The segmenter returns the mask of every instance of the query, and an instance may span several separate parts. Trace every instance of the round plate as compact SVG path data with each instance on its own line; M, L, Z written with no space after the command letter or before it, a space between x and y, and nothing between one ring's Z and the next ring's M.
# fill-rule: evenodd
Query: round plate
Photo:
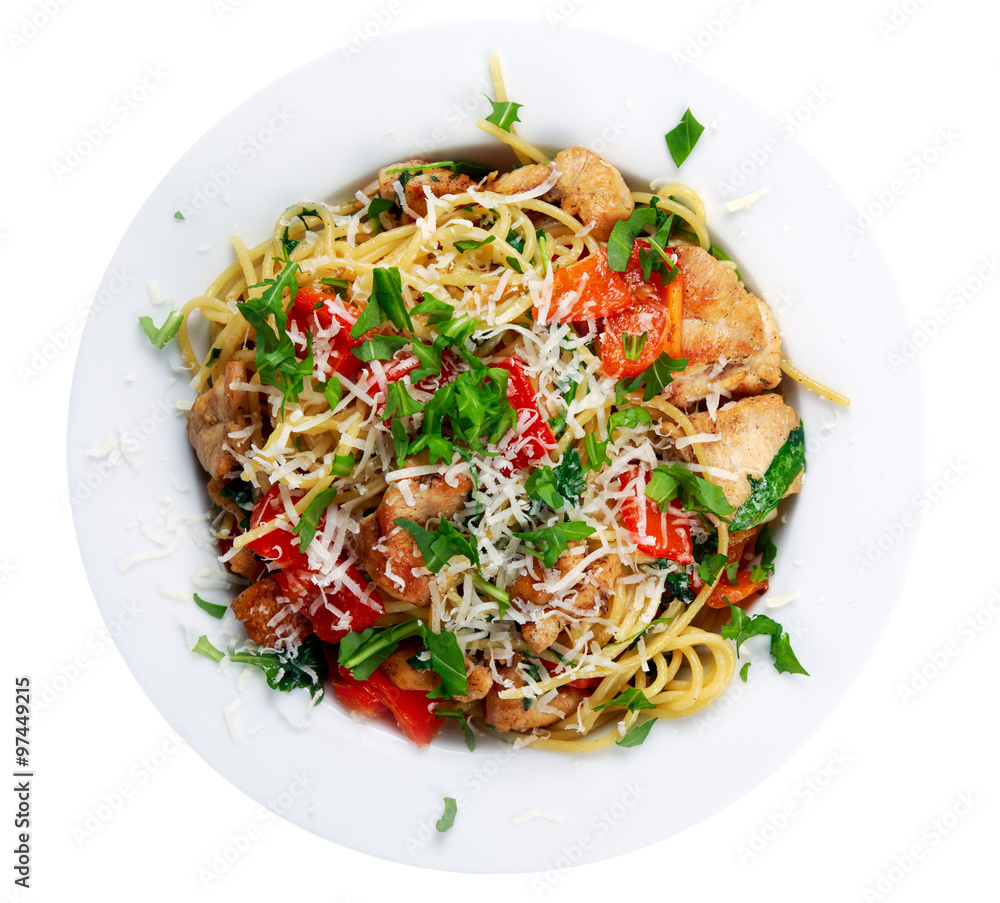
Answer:
M778 767L828 716L871 656L903 581L916 531L891 519L913 499L923 470L924 418L921 387L893 372L879 336L903 334L907 325L887 269L865 235L851 234L855 211L815 160L738 94L643 47L593 32L563 30L558 42L547 29L499 24L471 29L458 25L389 33L349 59L338 51L292 72L239 107L202 138L166 176L131 224L113 259L82 341L74 382L69 429L70 491L83 560L101 611L135 677L172 726L224 777L281 816L340 845L407 864L470 872L532 872L615 856L665 838L727 805ZM419 750L389 725L355 720L329 699L310 712L301 696L270 691L259 673L214 663L189 651L194 639L226 627L192 604L192 590L217 603L229 597L201 580L215 562L205 525L205 477L191 451L176 404L193 398L175 348L156 351L137 327L141 314L162 322L167 309L151 305L150 290L182 304L232 261L232 234L253 245L268 236L283 208L297 201L342 199L369 180L379 166L418 155L441 159L503 156L474 123L489 112L488 57L501 55L509 97L523 104L519 134L552 150L580 143L605 156L639 189L653 178L677 176L663 139L689 106L707 128L679 174L705 197L714 240L738 260L744 277L776 310L787 355L805 372L853 397L848 411L800 389L788 393L806 425L809 467L801 495L785 505L771 599L795 591L794 601L769 613L783 624L809 677L776 673L758 639L743 647L753 661L747 684L737 680L714 706L694 718L660 722L642 746L571 758L481 738L474 754L453 734ZM457 824L446 834L434 830L446 795L458 800ZM600 59L600 78L580 78L586 59ZM762 190L754 204L731 212L725 204ZM448 59L424 63L443 45Z

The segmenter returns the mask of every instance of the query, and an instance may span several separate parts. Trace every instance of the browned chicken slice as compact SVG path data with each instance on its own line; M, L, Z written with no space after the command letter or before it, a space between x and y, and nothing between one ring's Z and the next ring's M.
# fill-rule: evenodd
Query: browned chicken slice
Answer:
M382 168L379 172L379 193L383 198L393 201L399 201L393 183L404 180L400 178L407 175L403 189L405 204L418 216L425 216L427 212L427 199L424 188L429 189L432 195L436 197L459 194L475 183L467 174L457 174L446 168L433 168L403 172L388 172L401 167L412 167L425 165L430 161L418 160L410 160L403 163L398 163Z
M230 434L242 432L250 423L250 416L246 401L246 391L232 385L247 383L247 369L245 363L231 360L226 366L223 377L209 390L201 394L195 401L187 416L187 428L189 440L194 448L203 467L215 480L240 467L233 453L244 455L249 447L249 437L234 439Z
M355 545L360 564L377 586L392 598L420 605L428 604L431 598L429 580L426 575L414 575L414 569L424 568L425 562L411 534L395 524L396 519L404 518L423 526L434 517L449 518L462 509L473 487L471 479L465 474L457 474L452 486L442 474L430 474L388 485L378 509L362 521ZM412 505L402 486L404 482L412 498Z
M403 643L392 653L388 656L381 666L389 680L400 689L429 692L437 688L441 682L439 675L429 668L423 669L414 668L408 660L419 653L421 647L417 641L408 641ZM464 703L484 698L493 684L492 674L485 665L475 663L469 658L465 656L465 663L467 682L467 692L464 696L452 697L455 702Z
M553 162L560 175L554 187L544 195L544 200L557 201L565 212L578 217L584 224L595 223L591 233L597 241L607 241L615 223L630 216L634 208L634 203L629 189L618 170L602 158L586 148L575 146L559 152Z
M508 688L503 682L495 682L486 697L485 708L485 722L497 730L523 732L553 724L574 713L588 695L585 691L569 686L561 687L555 696L544 705L545 711L541 711L537 699L525 710L523 698L502 699L499 693ZM502 681L510 682L513 689L524 686L526 681L517 668L521 657L515 655L514 660L499 672Z
M498 194L511 195L531 191L542 186L552 173L552 165L531 164L523 166L502 174L492 173L486 183L485 188Z
M766 302L743 289L733 271L700 247L674 247L683 276L683 307L682 356L688 359L688 367L674 377L666 396L681 407L690 404L719 389L724 389L736 396L753 395L775 387L780 380L781 347L777 324ZM725 364L718 366L724 356Z
M303 614L295 612L287 602L282 600L277 583L271 578L265 578L249 587L233 600L231 608L236 618L242 622L250 639L261 645L272 648L297 644L313 633L311 623Z
M752 489L746 475L761 477L792 430L799 425L799 416L775 392L746 398L718 410L715 422L708 413L698 413L689 418L698 432L719 435L720 440L703 444L707 464L738 474L736 479L717 479L730 505L737 509L748 497ZM800 473L790 486L786 496L799 491L803 477ZM689 461L695 460L691 450L689 446L680 452Z
M597 559L587 566L578 582L557 597L551 593L536 587L538 583L556 581L573 569L583 556L568 551L559 556L553 569L536 572L533 560L525 573L521 574L510 586L511 599L521 611L536 613L536 620L521 625L521 636L536 655L551 646L561 632L572 620L582 617L603 615L606 611L616 582L621 573L621 562L617 555L610 554Z

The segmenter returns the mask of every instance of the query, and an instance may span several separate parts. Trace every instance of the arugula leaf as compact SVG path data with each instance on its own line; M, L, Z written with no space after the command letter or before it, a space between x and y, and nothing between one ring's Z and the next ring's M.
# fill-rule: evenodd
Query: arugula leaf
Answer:
M182 313L172 310L161 327L156 327L151 317L147 316L138 317L140 324L147 337L154 346L161 349L177 334L183 322Z
M563 522L538 530L512 533L516 537L524 540L530 553L541 559L545 568L552 568L560 554L569 548L569 542L581 540L595 533L595 527L581 522Z
M454 307L447 302L437 299L429 293L423 292L424 300L417 304L411 311L411 315L427 315L429 325L434 325L451 320L454 314Z
M332 475L344 477L348 476L353 472L356 462L355 456L349 452L344 454L335 454L333 463L330 471Z
M193 593L193 598L196 604L203 610L212 616L218 619L222 619L227 611L227 606L208 602L200 597L197 593Z
M579 380L570 380L566 389L562 394L564 409L555 417L550 419L549 425L553 432L554 436L557 440L565 433L568 410L571 403L575 398L577 389L580 384Z
M225 483L220 490L220 495L233 501L243 510L250 511L254 508L253 493L253 486L249 481L245 481L237 477Z
M628 647L632 646L645 632L656 625L667 624L671 623L674 618L662 618L654 619L626 640L624 642L625 646ZM692 594L692 600L694 597Z
M669 593L669 598L675 598L687 605L694 600L696 595L691 586L691 577L685 572L679 571L667 575L665 579L665 593Z
M752 566L751 573L751 579L755 582L762 582L774 573L777 550L770 533L769 525L765 524L761 529L756 539L755 546L755 552L762 555L760 564Z
M649 411L644 408L634 406L614 411L609 418L608 425L609 434L618 428L633 429L640 424L652 425L653 421Z
M655 225L656 219L656 211L648 207L640 207L634 209L628 219L616 221L608 239L606 252L609 268L615 272L624 272L627 268L635 240L644 228Z
M363 631L349 633L340 641L338 651L338 664L352 671L355 678L359 680L367 680L376 669L398 646L401 641L419 634L422 629L422 623L414 619L388 628L367 628Z
M324 396L331 410L335 409L342 399L343 393L343 387L337 378L334 376L329 379L315 386Z
M664 136L669 152L677 168L687 159L704 130L703 126L697 121L688 108L683 115L678 125Z
M186 219L184 215L181 211L177 210L173 215L175 219L180 220L182 221Z
M588 433L585 438L585 449L588 457L587 470L599 472L605 464L610 465L611 461L606 452L607 447L610 441L609 439L602 440L598 440L596 433Z
M627 689L614 698L610 700L593 707L593 711L597 711L609 706L621 706L627 708L631 713L643 709L656 709L655 704L651 702L643 691L635 687L628 687Z
M313 634L291 651L282 650L275 652L258 653L246 652L238 653L230 652L228 656L231 661L252 665L262 670L270 687L284 692L303 687L309 689L312 703L316 704L324 694L324 683L328 675L328 666L321 642Z
M421 403L412 397L407 390L404 382L400 381L389 382L386 388L386 401L381 420L387 420L395 416L408 417L421 411L423 407Z
M394 522L412 535L420 550L427 568L435 573L439 572L450 559L457 555L463 555L474 565L479 566L478 548L470 542L469 538L449 521L442 521L435 531L430 531L412 521L405 518L397 518Z
M809 677L807 672L798 661L791 648L789 636L778 623L766 615L758 614L751 617L736 605L729 603L732 619L730 623L723 626L721 632L722 638L734 640L738 656L742 642L754 636L770 636L770 650L776 670L780 673L800 673Z
M372 270L372 292L367 305L351 328L350 337L356 340L387 319L400 330L413 331L412 321L402 295L402 283L398 267L377 267Z
M412 353L420 360L420 365L408 374L411 381L415 383L429 376L440 374L442 367L442 357L440 349L421 341L414 340L412 346Z
M565 501L559 490L557 477L553 468L547 465L540 465L533 470L525 482L525 489L529 498L542 502L554 510L559 508Z
M492 111L490 115L486 117L485 121L490 123L505 131L509 132L511 127L515 122L519 122L518 110L524 105L508 101L500 102L487 98L492 106Z
M503 619L510 606L510 594L500 589L487 581L480 573L475 573L472 578L473 584L492 598L497 602L499 619Z
M467 679L463 654L454 633L446 631L435 633L425 624L421 634L424 644L431 655L431 667L441 678L441 686L429 694L429 698L447 698L464 695L468 692Z
M616 400L617 390L620 386L622 396L626 395L637 390L640 386L644 385L643 400L648 402L661 393L672 381L672 373L684 371L689 361L685 358L675 359L666 353L661 353L648 368L634 378L619 381L616 386Z
M409 444L409 437L405 427L400 419L394 419L391 426L391 432L394 444L394 451L398 468L402 467L408 454Z
M202 635L198 640L194 647L192 647L191 651L210 659L217 663L226 656L223 652L219 650L210 643L206 635Z
M292 532L299 536L299 547L304 553L314 537L317 530L319 521L337 494L336 486L331 486L314 497L300 517Z
M646 344L649 335L648 330L639 335L624 333L622 335L623 350L626 360L633 362L637 362Z
M375 360L389 360L412 340L402 335L389 335L378 334L362 342L353 352L361 361L368 362Z
M381 214L389 212L396 204L394 201L377 196L371 200L367 210L362 219L368 220L371 224L373 236L378 235L382 229L380 218Z
M705 583L713 583L727 563L727 556L721 553L717 553L703 559L700 563L699 568L699 578Z
M516 257L508 256L505 261L509 267L519 274L523 273L523 269L521 263Z
M386 175L401 172L417 172L432 169L448 169L457 174L464 174L479 178L488 174L492 168L470 161L447 161L436 161L419 165L395 167L385 170Z
M455 709L447 709L439 707L434 710L435 716L450 718L457 721L463 730L466 745L470 752L475 751L476 745L476 739L475 735L467 721L463 711Z
M495 236L491 235L486 238L481 240L459 240L454 242L454 247L458 250L462 252L479 249L491 243L495 240Z
M670 501L680 495L684 511L707 511L721 517L733 513L734 509L728 502L721 487L696 475L681 463L676 463L669 465L661 465L654 469L644 495L656 501L661 511L666 511Z
M578 453L572 448L568 448L559 464L555 467L554 472L557 488L562 497L576 504L580 496L587 489L587 483Z
M642 744L648 735L652 727L655 723L656 719L650 719L632 728L626 735L616 742L616 745L627 748L638 746Z
M740 671L740 676L741 680L745 683L747 682L748 673L751 663L752 662L745 662Z
M450 797L444 797L444 814L436 821L436 830L443 833L449 830L453 827L455 818L457 811L457 804L455 799Z
M301 212L293 216L289 223L284 229L281 240L284 253L284 258L287 260L294 249L300 244L300 240L291 239L289 231L296 218L300 219L306 231L308 231L308 224L305 216L319 217L318 211L314 209L303 209Z
M794 480L805 468L805 446L803 425L800 421L798 426L790 432L787 438L773 458L762 478L758 479L748 475L747 479L752 487L750 495L733 516L730 529L734 531L746 530L760 522L767 514L777 506Z
M320 279L320 283L333 288L335 294L342 299L346 299L349 286L349 282L347 279L332 277L324 277Z

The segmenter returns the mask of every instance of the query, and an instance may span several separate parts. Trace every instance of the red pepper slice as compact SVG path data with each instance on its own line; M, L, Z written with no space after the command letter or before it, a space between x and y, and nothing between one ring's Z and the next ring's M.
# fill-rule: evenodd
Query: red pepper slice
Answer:
M433 713L434 702L429 700L426 692L398 689L380 669L376 669L366 681L357 681L348 670L341 665L333 682L334 691L339 701L351 710L368 717L375 717L386 709L391 712L398 725L417 746L424 746L430 743L445 721ZM379 705L385 708L379 710Z
M620 274L610 270L605 250L601 249L596 253L554 271L549 316L544 322L548 323L557 322L590 321L606 316L612 311L631 306L634 301L633 291ZM536 307L532 313L537 321L542 321L540 311ZM579 293L571 303L565 297L571 292Z
M277 527L245 544L261 557L270 560L279 568L307 567L307 555L299 549L299 537L288 529ZM255 506L251 514L250 529L253 529L285 513L285 508L280 496L279 486L275 483ZM291 491L293 502L303 494L298 491Z
M372 607L354 587L360 587L363 593L368 583L358 568L352 564L346 568L347 580L339 585L332 585L320 590L315 582L315 573L306 568L294 568L275 573L274 578L279 586L282 595L288 598L293 607L309 619L317 636L324 641L332 643L338 642L351 632L359 632L373 625L385 613L380 597L374 593L367 594ZM329 607L334 608L349 616L350 629L341 626L342 620Z
M588 678L578 678L568 682L567 686L579 689L592 689L597 687L603 679L602 677L590 677ZM542 663L546 668L552 676L562 673L564 669L562 665L541 659Z
M556 447L555 437L547 421L543 418L536 401L536 393L524 369L523 363L517 358L507 357L491 365L508 371L507 398L518 414L518 420L515 439L502 451L515 469L522 469L543 456L550 450Z
M621 508L624 522L640 552L657 557L668 558L681 565L693 563L693 548L688 517L681 510L679 503L675 500L671 502L666 513L661 512L657 503L642 493L650 478L649 472L633 469L619 476L620 487L633 493L624 500Z
M729 583L727 576L724 572L718 583L709 596L705 603L708 607L720 609L725 608L731 603L743 607L749 605L755 595L768 589L768 581L754 582L749 571L738 571L736 587Z

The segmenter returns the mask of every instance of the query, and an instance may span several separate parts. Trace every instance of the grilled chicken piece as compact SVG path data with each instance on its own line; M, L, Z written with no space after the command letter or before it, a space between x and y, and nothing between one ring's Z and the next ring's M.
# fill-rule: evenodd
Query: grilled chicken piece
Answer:
M531 191L541 186L550 176L552 172L552 165L532 164L519 167L509 172L501 174L492 173L486 183L485 188L498 194L511 195Z
M777 324L766 302L743 289L733 271L700 247L680 247L670 249L676 253L684 281L682 356L688 358L688 367L674 377L666 396L677 405L687 406L720 389L724 389L736 396L753 395L775 387L780 379L781 347ZM726 362L719 367L721 357Z
M499 696L500 692L508 688L503 681L510 682L513 688L524 686L526 682L517 667L521 659L515 655L512 663L499 671L501 682L495 682L486 697L485 706L485 722L500 731L528 732L535 728L546 727L574 713L588 695L583 690L568 686L561 687L553 698L543 706L556 711L540 711L537 699L526 711L522 698L504 699Z
M610 554L597 559L586 568L578 581L566 591L557 596L535 586L539 583L558 580L572 570L583 556L569 549L559 557L553 569L538 575L532 560L525 573L520 575L510 586L511 599L521 611L536 611L536 620L521 625L521 636L536 655L551 646L563 629L575 618L604 615L614 590L614 585L621 573L621 562L617 555Z
M413 575L414 569L424 568L425 562L411 534L394 523L397 518L404 518L423 526L434 517L449 518L462 509L474 485L466 474L457 474L452 486L442 474L429 474L392 484L388 487L378 508L361 522L355 545L361 567L367 572L377 586L392 598L420 605L430 604L429 577ZM404 482L414 502L408 505L408 497L400 487Z
M231 434L240 432L251 424L245 389L234 389L232 384L247 384L247 369L245 363L231 360L226 366L223 378L196 399L187 416L187 428L189 439L204 469L216 480L240 467L233 453L244 455L249 445L249 437L234 439Z
M271 578L265 578L249 587L233 600L231 608L236 618L242 622L250 639L259 644L271 648L298 644L312 634L312 625L305 616L293 610L287 602L282 600L277 583Z
M704 444L703 448L708 464L738 474L738 478L733 480L718 480L729 503L736 509L749 497L752 488L746 476L761 477L792 430L799 425L799 416L775 392L742 399L719 409L715 421L706 413L695 413L690 419L697 432L714 434L722 437L717 441ZM800 473L790 486L786 496L798 492L803 478ZM689 461L695 461L690 446L679 452Z
M439 675L431 669L417 669L410 665L408 660L420 652L420 644L415 641L408 641L403 643L392 653L388 656L381 666L386 675L395 686L401 689L428 692L437 688L441 682ZM481 664L476 664L469 658L465 656L465 664L467 680L467 695L452 698L455 702L464 703L484 698L494 683L489 668Z
M629 217L634 208L634 203L629 189L618 170L588 149L577 146L559 152L553 162L560 175L554 187L543 196L545 200L558 201L565 212L577 217L586 224L593 222L592 236L599 241L607 241L615 222Z
M412 170L402 189L406 205L418 216L425 216L427 212L426 187L436 197L459 194L475 183L468 175L455 173L445 168L430 168L422 170ZM424 165L430 161L423 160L410 160L403 163L396 163L379 170L379 194L386 199L398 202L398 197L394 185L406 172L386 172L389 170Z

